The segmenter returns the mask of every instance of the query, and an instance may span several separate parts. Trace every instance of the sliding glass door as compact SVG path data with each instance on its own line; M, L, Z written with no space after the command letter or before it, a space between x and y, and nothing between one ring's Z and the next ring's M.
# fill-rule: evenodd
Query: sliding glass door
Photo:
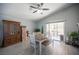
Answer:
M48 37L53 40L57 40L58 41L63 40L64 34L64 22L59 22L55 23L50 23L46 24L46 33L47 37Z

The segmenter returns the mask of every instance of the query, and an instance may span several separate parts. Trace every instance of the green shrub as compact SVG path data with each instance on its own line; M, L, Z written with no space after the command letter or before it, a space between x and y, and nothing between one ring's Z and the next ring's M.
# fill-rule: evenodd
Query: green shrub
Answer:
M77 32L71 32L69 35L70 39L71 37L73 42L74 39L77 40L79 36L79 33Z

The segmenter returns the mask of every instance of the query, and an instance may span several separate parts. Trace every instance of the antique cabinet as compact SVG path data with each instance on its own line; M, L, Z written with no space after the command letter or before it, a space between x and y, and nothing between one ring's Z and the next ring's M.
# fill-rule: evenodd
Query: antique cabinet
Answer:
M3 20L2 21L3 26L2 24L3 32L2 47L3 46L4 47L12 45L17 43L21 41L21 33L20 22L13 21Z

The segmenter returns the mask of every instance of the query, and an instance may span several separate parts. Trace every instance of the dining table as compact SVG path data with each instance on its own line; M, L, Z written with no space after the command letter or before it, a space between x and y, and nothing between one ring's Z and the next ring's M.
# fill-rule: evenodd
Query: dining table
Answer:
M45 39L38 40L40 39L36 39L36 43L37 41L39 44L39 53L41 56L42 52L42 43L48 39L43 38Z

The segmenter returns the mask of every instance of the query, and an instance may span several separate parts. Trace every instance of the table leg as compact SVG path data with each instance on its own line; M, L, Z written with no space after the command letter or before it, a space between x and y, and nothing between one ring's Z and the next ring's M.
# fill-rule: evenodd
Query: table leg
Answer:
M39 42L39 45L40 49L39 47L40 51L40 56L41 54L42 49L41 46L41 42Z

